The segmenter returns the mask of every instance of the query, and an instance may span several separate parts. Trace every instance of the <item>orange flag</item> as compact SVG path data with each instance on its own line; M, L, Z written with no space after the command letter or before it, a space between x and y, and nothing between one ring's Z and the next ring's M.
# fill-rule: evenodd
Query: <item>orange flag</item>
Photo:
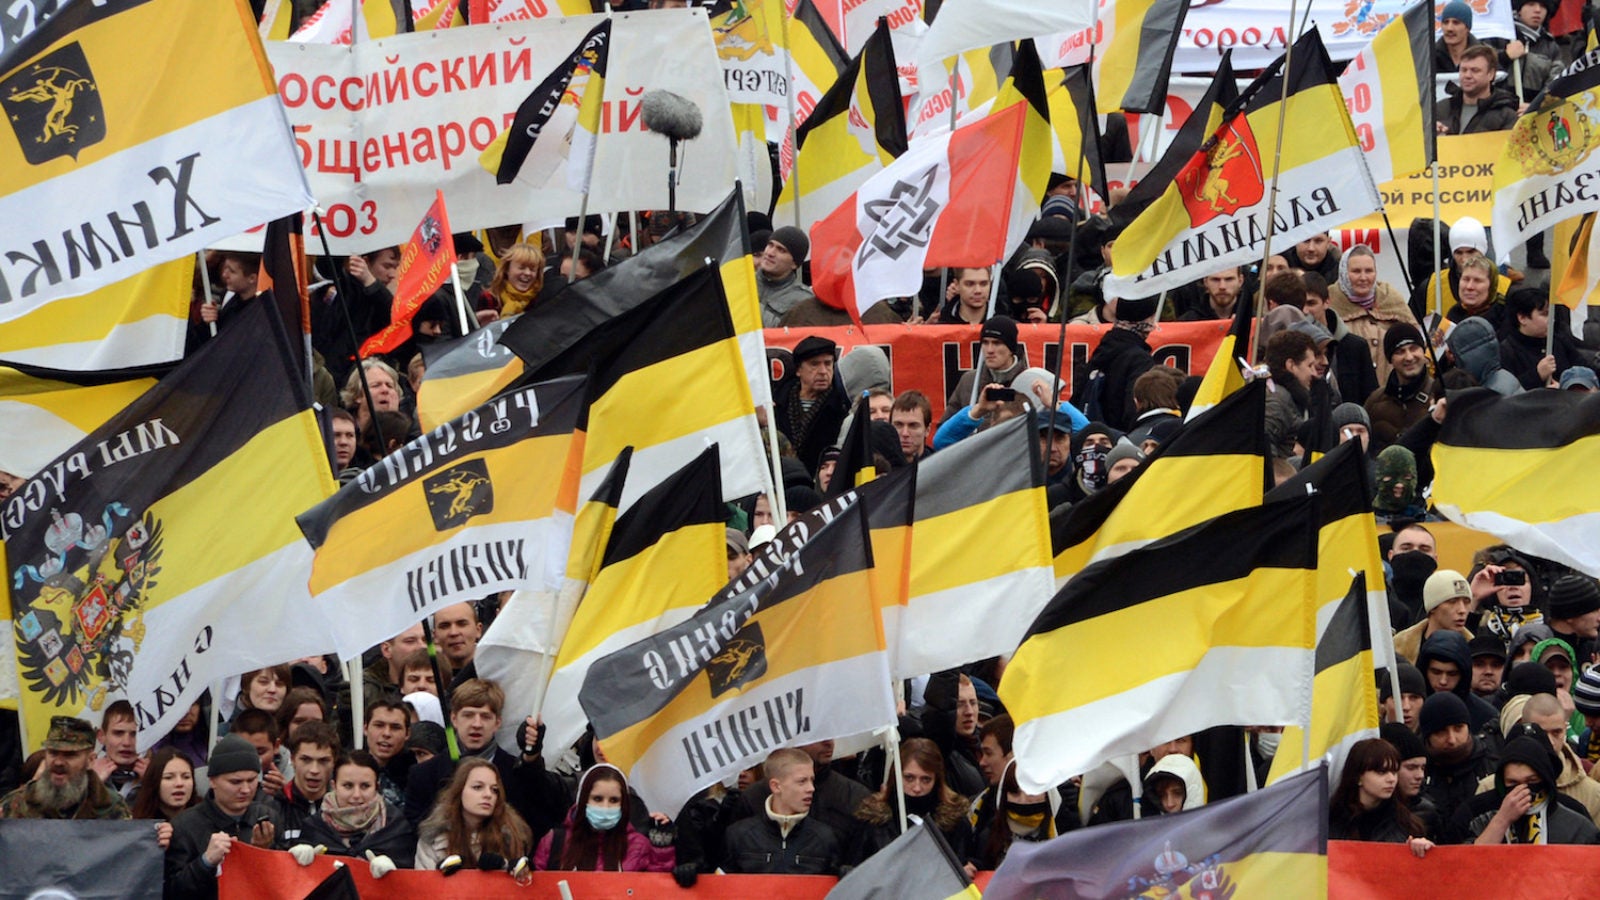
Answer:
M436 191L436 198L407 242L402 248L398 277L391 313L391 324L369 338L360 349L361 358L392 351L412 336L411 320L418 309L445 282L457 260L442 191Z

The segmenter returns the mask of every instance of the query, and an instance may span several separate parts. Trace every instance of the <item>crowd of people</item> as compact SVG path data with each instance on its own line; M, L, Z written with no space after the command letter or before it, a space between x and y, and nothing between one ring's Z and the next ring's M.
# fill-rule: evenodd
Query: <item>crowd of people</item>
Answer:
M1372 476L1398 667L1378 676L1382 735L1351 746L1329 810L1332 838L1406 843L1420 856L1437 843L1600 843L1600 585L1591 577L1499 544L1480 549L1466 573L1439 567L1428 496L1431 448L1449 413L1446 391L1476 385L1502 393L1600 390L1600 331L1577 338L1536 277L1544 253L1530 245L1525 272L1495 265L1484 225L1458 216L1428 274L1406 289L1381 281L1374 252L1314 235L1253 266L1226 266L1163 298L1109 299L1101 291L1118 228L1105 213L1090 214L1075 180L1056 174L1028 240L1002 268L928 271L922 292L873 305L865 322L977 325L980 356L933 412L935 384L897 389L887 354L809 334L785 352L770 417L783 507L791 518L823 502L857 398L864 396L877 469L909 465L1013 416L1034 415L1053 509L1066 508L1132 472L1181 430L1200 378L1157 363L1147 338L1163 322L1255 317L1268 393L1265 434L1278 480L1341 442L1360 441ZM685 887L709 872L839 874L887 846L910 820L930 824L970 870L996 868L1012 845L1124 819L1173 814L1254 789L1269 772L1281 729L1221 727L1169 741L1141 755L1138 777L1103 767L1038 795L1020 789L1012 759L1013 723L997 696L1005 661L991 658L903 685L899 748L836 758L832 740L777 751L733 782L704 789L681 810L650 810L590 734L546 764L542 724L474 670L476 646L503 597L441 608L430 618L432 649L420 623L367 652L357 693L334 658L302 659L240 675L236 689L207 695L147 753L138 753L133 707L115 701L95 721L56 717L38 752L0 767L0 818L149 819L165 852L168 897L215 897L219 867L238 843L289 851L302 865L322 854L363 859L378 877L396 868L669 872ZM325 415L333 469L345 482L416 434L422 345L462 335L452 291L431 297L413 319L414 337L390 355L356 361L359 342L388 325L400 254L392 248L318 264L311 307L316 393ZM564 232L530 236L514 226L454 236L472 328L561 300L561 291L692 223L692 216L654 210L629 221L570 220ZM1471 38L1472 8L1458 0L1444 4L1438 66L1461 77L1438 108L1442 133L1501 130L1572 53L1541 28L1555 0L1519 0L1519 40L1486 45ZM754 213L748 222L764 324L803 330L851 321L806 286L807 234ZM212 253L212 296L197 287L188 342L198 347L258 296L259 255ZM1060 377L1025 356L1019 325L1062 321L1107 327L1091 357ZM727 566L734 579L779 526L776 498L758 494L728 503ZM1495 78L1513 60L1523 69L1520 100ZM495 743L503 720L520 721L514 751Z

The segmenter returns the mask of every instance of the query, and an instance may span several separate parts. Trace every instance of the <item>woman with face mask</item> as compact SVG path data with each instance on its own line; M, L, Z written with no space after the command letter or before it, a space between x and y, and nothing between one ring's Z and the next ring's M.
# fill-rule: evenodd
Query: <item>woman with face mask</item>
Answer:
M1015 773L1015 762L1008 764L1001 781L996 813L986 834L976 837L979 851L971 861L978 870L990 870L998 868L1012 844L1017 841L1038 842L1045 841L1057 836L1056 821L1049 794L1028 794L1021 789Z
M625 777L619 769L607 763L598 763L586 771L580 781L575 803L563 827L555 829L542 839L534 858L535 868L541 870L590 871L671 872L676 860L669 830L663 828L659 839L653 827L651 838L639 833L630 822L632 800ZM667 846L658 846L652 839L661 840Z

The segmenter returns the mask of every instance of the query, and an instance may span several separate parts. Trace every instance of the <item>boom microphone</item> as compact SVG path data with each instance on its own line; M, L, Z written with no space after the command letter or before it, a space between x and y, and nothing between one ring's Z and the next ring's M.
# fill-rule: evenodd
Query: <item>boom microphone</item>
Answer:
M645 92L641 102L641 115L645 126L653 132L660 134L673 141L692 140L700 134L703 122L701 110L691 100L672 92L658 89Z

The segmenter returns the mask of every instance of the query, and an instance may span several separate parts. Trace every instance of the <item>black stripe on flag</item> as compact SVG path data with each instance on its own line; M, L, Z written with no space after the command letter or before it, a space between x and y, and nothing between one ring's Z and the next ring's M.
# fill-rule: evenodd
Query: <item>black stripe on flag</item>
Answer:
M633 557L659 542L663 536L690 526L722 522L725 518L721 494L719 449L713 444L692 461L646 492L615 521L601 563L601 569Z

